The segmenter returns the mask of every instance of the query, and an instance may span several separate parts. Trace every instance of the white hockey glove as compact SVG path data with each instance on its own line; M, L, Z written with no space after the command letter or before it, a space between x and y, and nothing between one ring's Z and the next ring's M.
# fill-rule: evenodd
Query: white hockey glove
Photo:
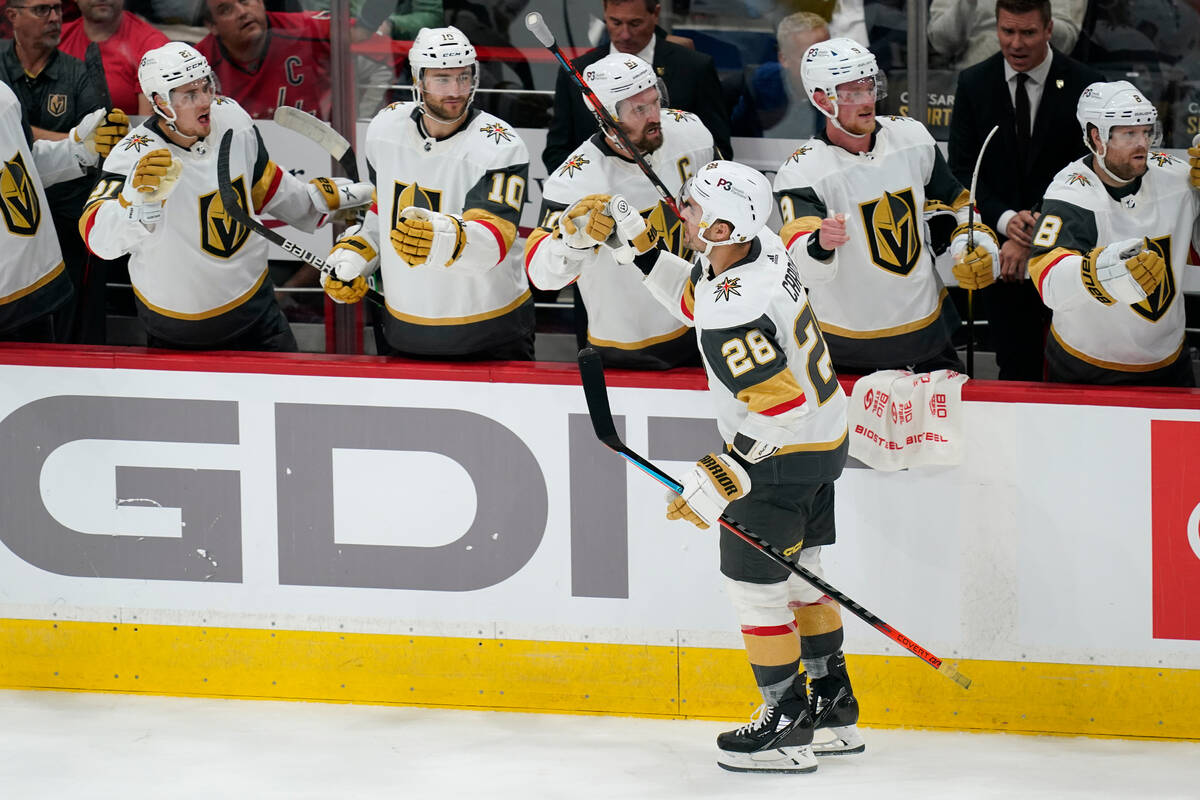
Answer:
M637 256L644 255L657 248L660 233L642 217L639 212L620 195L615 195L608 201L608 213L614 221L616 229L616 238L619 244L613 249L614 259L621 264L627 264L633 262Z
M751 488L751 481L747 472L732 457L722 454L711 453L700 460L684 477L682 493L669 497L667 516L669 520L684 519L702 529L707 529L717 521L729 503L747 494Z
M337 241L325 261L332 269L332 274L321 272L320 282L327 295L337 303L358 303L368 292L367 276L374 272L378 265L378 254L367 238L361 235L362 225L350 227Z
M998 241L993 231L986 225L975 223L973 227L975 247L968 251L968 225L960 225L953 233L950 249L954 263L952 271L961 288L969 290L982 289L992 284L1000 274L1000 263Z
M331 219L346 222L353 219L358 210L372 202L374 197L374 188L372 184L364 182L353 182L346 178L319 177L310 181L306 188L315 208L328 216L321 224Z
M98 157L107 157L113 148L128 132L129 122L127 115L120 109L107 110L97 109L83 117L68 135L73 155L82 164L88 166L96 165Z
M1081 267L1081 279L1086 290L1102 305L1111 305L1115 303L1136 304L1146 299L1162 282L1167 267L1165 262L1158 253L1143 249L1144 239L1128 239L1105 247L1092 249L1084 258Z
M580 250L596 248L608 239L614 228L614 221L608 212L609 195L596 194L583 197L562 211L558 219L558 230L568 246Z
M182 161L174 159L167 148L159 148L145 154L137 163L134 169L127 177L121 195L122 199L121 206L128 220L155 223L161 218L165 201L179 180L183 166Z
M391 243L396 253L412 268L427 263L432 266L449 267L461 256L466 243L466 234L462 220L454 216L431 211L413 206L408 206L402 210L395 227L390 232Z

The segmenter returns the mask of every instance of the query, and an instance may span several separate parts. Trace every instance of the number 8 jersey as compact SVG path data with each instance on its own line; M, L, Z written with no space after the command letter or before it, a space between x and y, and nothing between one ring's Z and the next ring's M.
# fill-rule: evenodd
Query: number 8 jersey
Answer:
M653 296L681 320L695 328L717 410L719 431L726 443L745 453L751 441L779 448L772 456L751 466L751 479L777 483L824 483L839 477L847 454L846 397L838 381L821 332L798 273L778 236L764 228L757 236L745 258L716 276L703 256L694 267L671 253L662 253L644 282Z

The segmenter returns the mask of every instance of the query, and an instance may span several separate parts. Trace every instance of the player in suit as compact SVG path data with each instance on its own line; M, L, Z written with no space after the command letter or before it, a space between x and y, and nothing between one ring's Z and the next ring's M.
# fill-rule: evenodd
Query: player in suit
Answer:
M983 222L1000 237L1001 279L981 291L1002 380L1042 380L1044 341L1050 315L1028 277L1027 263L1041 198L1057 171L1085 153L1073 112L1085 86L1104 79L1096 72L1050 46L1053 25L1049 0L998 0L996 8L1000 52L960 73L950 127L949 164L957 179L968 187L982 142L994 124L1000 127L984 156L978 180L976 203ZM1017 121L1029 115L1023 127Z

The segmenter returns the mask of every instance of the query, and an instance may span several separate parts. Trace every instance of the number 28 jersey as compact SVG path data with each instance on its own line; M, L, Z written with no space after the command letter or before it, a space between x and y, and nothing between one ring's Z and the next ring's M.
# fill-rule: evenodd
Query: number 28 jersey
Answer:
M845 461L847 399L837 379L821 331L797 271L778 236L765 228L753 242L746 258L716 276L702 255L695 267L669 253L662 254L644 281L652 295L683 321L695 327L718 417L718 428L725 442L743 449L743 441L759 441L780 448L773 456L751 467L752 480L759 480L766 472L771 483L818 483L836 480Z

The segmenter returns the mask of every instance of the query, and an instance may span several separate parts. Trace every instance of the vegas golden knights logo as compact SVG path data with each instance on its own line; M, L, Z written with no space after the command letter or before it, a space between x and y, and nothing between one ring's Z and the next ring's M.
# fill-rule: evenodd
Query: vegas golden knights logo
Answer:
M915 205L912 189L908 188L895 193L885 192L883 197L860 204L860 208L872 261L878 266L892 273L903 276L908 275L918 262L921 250L919 231L920 217Z
M1163 280L1155 290L1144 300L1130 306L1133 311L1151 322L1156 322L1166 314L1177 294L1177 287L1171 261L1171 239L1170 235L1146 240L1147 249L1158 253L1166 263L1166 268Z
M201 248L206 252L219 258L230 258L243 246L251 233L247 227L235 221L226 211L218 191L199 197L200 228L201 232ZM239 176L231 182L242 208L248 210L252 207L248 200L243 177Z
M22 154L18 150L11 160L4 162L3 171L0 175L0 207L6 226L12 234L22 236L33 236L37 233L42 216L39 198L33 182L27 170Z
M436 212L440 212L442 194L440 190L427 189L419 186L416 182L409 184L395 182L394 188L391 227L395 229L398 221L400 212L407 207L411 206Z
M659 234L668 250L678 256L687 260L691 258L691 251L683 244L682 224L678 217L660 200L651 210L641 212L648 222Z
M52 116L61 117L66 113L68 104L68 99L66 94L55 93L48 96L47 103L47 110Z

